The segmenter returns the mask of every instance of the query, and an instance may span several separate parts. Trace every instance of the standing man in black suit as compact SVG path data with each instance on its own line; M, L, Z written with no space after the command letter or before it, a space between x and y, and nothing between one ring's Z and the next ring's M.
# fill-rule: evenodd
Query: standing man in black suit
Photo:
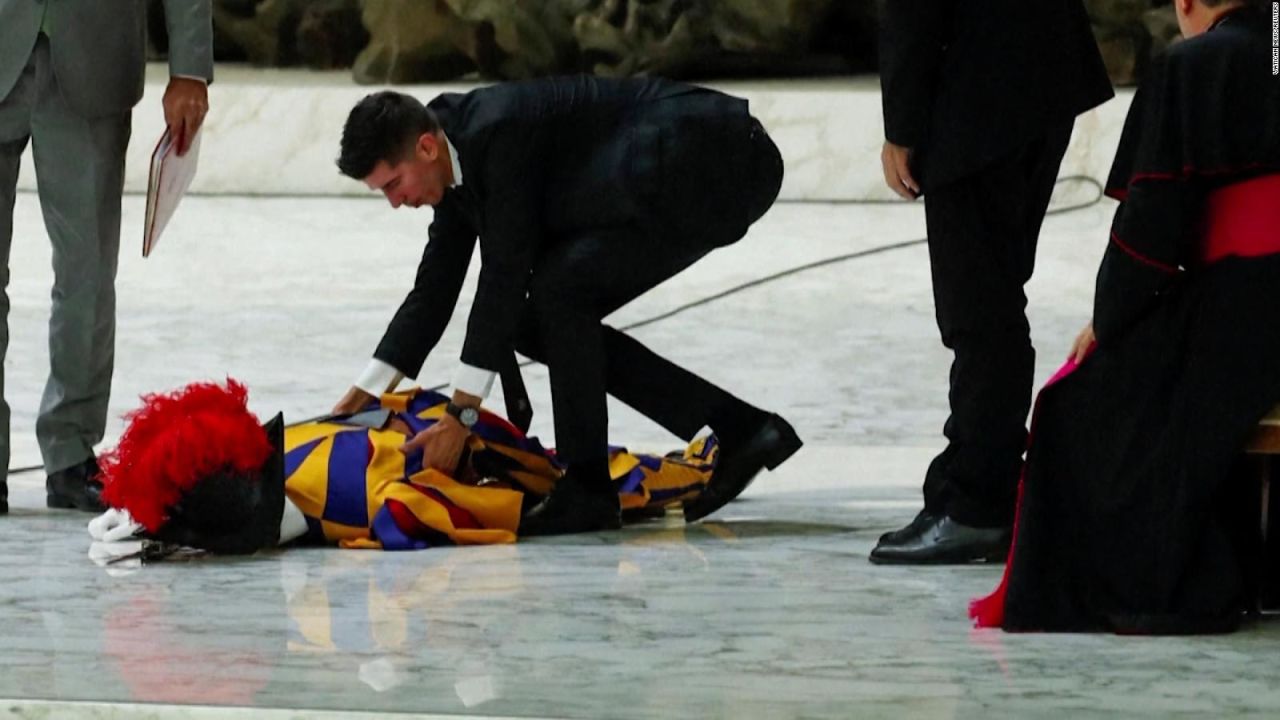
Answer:
M883 536L871 555L872 562L914 564L960 563L1004 557L1012 524L1034 368L1024 288L1033 271L1038 235L1077 115L1111 98L1112 91L1081 0L991 0L972 6L941 0L886 0L882 13L881 76L886 137L881 159L887 185L907 200L924 194L936 314L944 345L955 353L949 382L951 414L944 428L949 444L928 468L924 488L924 508L908 526Z
M549 366L558 453L567 473L554 492L522 518L520 535L572 533L619 527L619 504L607 467L607 391L686 441L708 425L721 440L721 454L707 492L683 510L688 521L707 516L737 496L763 467L775 468L802 445L784 419L754 407L653 353L630 337L602 323L604 317L684 269L714 249L737 242L776 200L784 171L780 153L743 100L705 89L654 79L611 80L571 77L498 85L467 93L442 95L425 107L411 97L387 91L366 97L350 113L342 139L340 171L385 194L393 207L433 205L435 214L414 287L391 322L368 369L334 410L352 412L405 376L414 376L441 336L455 306L478 237L482 265L447 419L410 440L405 450L423 449L423 466L453 469L481 402L501 373L512 419L527 428L528 415L513 350Z

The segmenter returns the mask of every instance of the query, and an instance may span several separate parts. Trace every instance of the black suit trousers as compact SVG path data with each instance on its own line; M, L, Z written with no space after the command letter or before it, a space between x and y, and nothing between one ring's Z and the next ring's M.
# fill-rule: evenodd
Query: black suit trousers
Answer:
M1031 344L1024 289L1033 272L1039 233L1071 134L1073 120L1046 129L1042 135L979 172L928 191L925 200L932 277L937 319L944 345L955 353L950 375L950 415L943 430L949 445L930 465L924 486L925 508L969 525L987 528L1011 524L1026 437L1026 424L1034 373L1034 350Z
M537 261L516 350L549 367L558 456L573 474L591 483L607 483L607 392L684 440L690 440L704 425L716 430L716 419L737 412L750 412L755 409L718 387L658 355L625 333L602 323L604 317L698 261L718 245L704 237L717 237L717 233L690 233L686 224L661 220L579 232L553 243ZM748 143L753 172L743 179L738 204L721 209L720 217L745 228L763 215L775 200L782 180L782 160L772 141L758 126Z

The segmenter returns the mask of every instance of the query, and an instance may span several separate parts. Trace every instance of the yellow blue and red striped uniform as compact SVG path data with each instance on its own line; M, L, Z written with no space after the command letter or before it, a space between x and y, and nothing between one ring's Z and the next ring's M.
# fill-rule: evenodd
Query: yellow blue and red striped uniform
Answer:
M310 540L336 542L347 548L419 549L436 545L514 543L526 495L541 496L549 492L563 472L553 453L497 415L483 410L468 445L469 454L455 479L433 469L422 470L420 453L407 456L399 451L407 437L396 429L359 427L337 422L312 422L288 428L285 434L286 493L308 519ZM610 469L624 510L664 506L696 496L709 480L719 450L714 435L694 441L684 452L662 456L634 454L621 447L610 447ZM378 404L415 433L432 426L444 413L448 398L430 391L416 390L384 395Z

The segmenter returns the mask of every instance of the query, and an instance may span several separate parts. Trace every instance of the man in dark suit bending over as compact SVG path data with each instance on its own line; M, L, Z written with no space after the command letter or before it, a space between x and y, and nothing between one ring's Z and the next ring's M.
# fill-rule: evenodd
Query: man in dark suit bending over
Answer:
M367 96L352 110L343 132L340 171L385 194L393 207L433 205L435 214L414 287L391 322L367 370L334 410L353 412L405 376L415 376L441 336L455 306L478 237L482 264L449 409L450 417L409 441L424 450L424 465L450 470L458 461L477 407L501 374L512 420L527 427L529 413L513 355L516 350L549 366L558 455L567 473L554 492L522 518L520 535L582 532L619 527L619 505L607 471L607 392L687 441L706 425L721 439L721 454L707 492L683 510L688 521L707 516L737 496L763 467L774 468L801 447L801 441L784 419L754 407L664 359L601 319L717 248L737 242L776 200L784 170L779 152L743 100L705 89L654 79L611 80L573 77L498 85L463 94L443 94L425 107L413 98L389 91Z

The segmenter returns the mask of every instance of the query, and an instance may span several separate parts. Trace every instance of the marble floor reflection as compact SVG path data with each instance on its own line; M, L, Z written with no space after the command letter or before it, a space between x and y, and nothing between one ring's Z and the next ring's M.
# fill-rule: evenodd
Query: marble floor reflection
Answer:
M1280 708L1280 694L1273 682L1280 624L1263 621L1232 637L1192 639L1009 635L967 628L965 602L996 584L996 567L909 569L873 567L864 558L877 534L902 518L913 494L905 488L867 486L844 491L818 490L760 494L734 504L718 519L687 527L675 516L616 532L503 546L390 553L328 549L287 550L240 560L203 559L133 568L100 568L88 561L80 514L19 509L0 536L0 607L7 627L0 640L0 698L459 715L585 718L786 718L1043 716L1220 715ZM16 499L25 506L37 489L22 488Z

